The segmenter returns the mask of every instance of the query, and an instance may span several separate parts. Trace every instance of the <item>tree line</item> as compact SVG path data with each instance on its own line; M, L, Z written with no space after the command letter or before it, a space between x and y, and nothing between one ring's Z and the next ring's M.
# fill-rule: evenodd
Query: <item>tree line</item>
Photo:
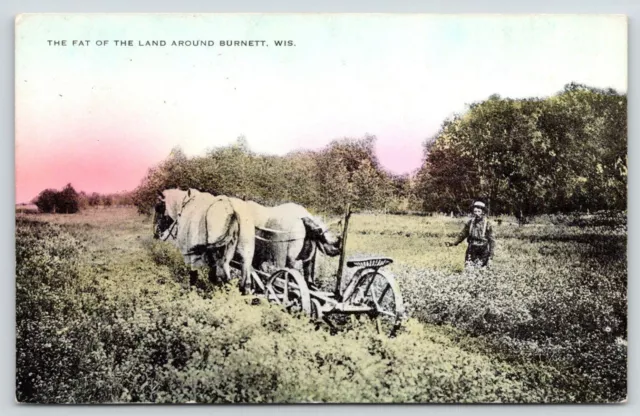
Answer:
M106 194L76 192L70 184L60 191L49 189L43 191L34 202L42 212L74 212L90 206L136 205L141 213L150 213L158 191L168 188L194 188L217 195L221 194L254 200L268 206L293 201L320 212L341 213L348 202L357 210L403 213L419 211L465 214L473 200L480 199L487 203L492 214L514 214L521 217L545 213L608 210L625 210L627 202L627 96L611 89L603 90L571 82L558 94L545 98L509 99L494 95L483 101L471 104L463 114L457 114L444 121L439 131L423 143L423 164L417 171L396 176L382 169L375 150L376 136L336 139L319 151L299 150L282 156L258 154L250 149L245 138L240 136L234 144L210 149L203 156L187 157L180 148L175 148L169 157L150 169L137 188L130 193Z
M375 210L388 209L399 203L402 186L394 186L408 178L396 178L386 173L382 168L375 153L375 136L368 136L358 139L347 138L334 141L321 151L297 151L281 156L258 154L251 151L245 138L241 137L231 145L210 149L205 155L188 158L181 149L175 148L169 157L157 166L151 168L134 193L135 203L141 212L148 213L155 202L156 191L175 187L184 189L194 188L217 195L222 194L252 200L267 205L274 205L286 202L297 202L307 207L326 212L342 212L347 201L358 208Z
M548 98L518 99L505 99L495 95L485 101L472 104L467 112L445 121L437 135L424 144L425 161L417 176L416 194L425 209L464 211L474 198L484 199L493 213L509 213L524 216L546 213L595 210L625 210L627 202L627 96L610 89L604 90L571 83L560 93Z
M77 192L70 182L61 190L51 189L51 188L43 190L31 203L37 206L40 212L49 213L59 213L72 214L89 207L125 206L134 204L134 200L132 192L127 192L103 194L95 192L91 193L87 193L83 191Z
M529 215L592 210L626 210L627 177L627 96L610 89L604 90L571 83L556 95L545 98L511 99L494 95L484 101L471 104L465 114L457 114L446 120L437 134L424 142L423 165L414 173L394 176L383 169L375 152L375 136L335 140L320 151L296 151L281 157L253 153L242 136L233 145L211 149L203 156L189 158L177 147L165 161L150 170L134 193L134 201L141 212L149 212L155 199L155 192L169 187L196 188L209 192L247 198L269 205L292 201L324 212L340 212L348 201L355 209L394 212L412 211L465 213L474 199L484 200L493 214Z

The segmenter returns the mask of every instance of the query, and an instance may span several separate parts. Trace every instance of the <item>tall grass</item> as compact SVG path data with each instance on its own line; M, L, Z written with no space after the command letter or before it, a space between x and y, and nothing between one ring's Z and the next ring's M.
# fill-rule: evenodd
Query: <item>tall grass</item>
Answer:
M388 255L396 261L390 267L398 279L411 315L422 322L440 325L450 325L485 340L493 350L518 362L545 362L564 372L571 374L569 390L574 391L578 401L619 401L626 398L627 322L627 296L626 225L624 216L607 216L604 224L600 217L589 216L581 220L575 216L539 218L533 225L519 226L514 219L504 218L495 227L498 243L492 267L484 270L464 270L464 243L454 248L446 248L443 242L452 240L462 227L463 219L437 217L355 216L347 249L353 255Z
M302 316L292 316L264 302L256 306L238 294L235 282L220 291L208 286L203 270L195 287L189 285L188 269L171 246L151 240L149 221L130 210L116 210L83 216L32 215L18 220L16 234L17 278L17 396L19 401L55 403L124 402L520 402L618 401L626 396L626 272L624 232L611 232L603 241L591 237L606 234L593 229L570 226L517 227L506 222L497 227L499 244L493 269L479 272L461 270L464 247L446 248L442 243L456 235L462 220L439 217L354 216L347 249L349 255L386 255L396 260L389 268L398 278L412 316L405 330L392 340L376 334L366 320L356 321L336 336ZM328 288L334 284L336 259L322 260L317 273Z

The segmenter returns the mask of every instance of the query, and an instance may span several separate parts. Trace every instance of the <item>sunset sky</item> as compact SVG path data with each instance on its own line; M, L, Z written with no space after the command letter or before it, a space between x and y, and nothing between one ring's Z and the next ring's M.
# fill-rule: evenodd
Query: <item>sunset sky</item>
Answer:
M495 94L514 98L552 95L573 81L597 87L611 87L621 92L627 91L627 29L625 17L599 16L398 15L164 15L23 15L16 24L16 202L27 202L45 188L61 188L70 181L77 190L107 192L135 189L149 168L166 157L174 146L180 146L189 155L203 154L206 149L230 143L243 134L254 151L280 155L298 148L320 148L335 138L374 135L378 137L378 156L386 169L400 174L420 167L423 141L435 134L446 117L465 110L465 105ZM219 40L266 40L267 47L218 47ZM172 40L214 40L214 47L171 47ZM166 40L167 46L137 46L148 40ZM293 40L296 46L276 47L273 40ZM66 40L68 46L49 46L48 40ZM90 46L72 46L72 40L90 40ZM114 40L132 40L134 46L116 46ZM108 45L96 46L96 41L106 41Z

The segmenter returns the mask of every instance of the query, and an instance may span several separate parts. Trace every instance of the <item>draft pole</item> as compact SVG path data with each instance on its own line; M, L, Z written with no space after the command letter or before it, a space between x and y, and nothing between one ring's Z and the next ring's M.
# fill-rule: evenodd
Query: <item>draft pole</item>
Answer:
M347 204L344 224L342 232L341 253L340 251L339 265L337 274L336 279L336 285L334 293L335 297L340 301L342 301L341 290L341 282L343 274L345 264L346 256L345 257L348 231L348 225L351 214L351 208L350 204Z

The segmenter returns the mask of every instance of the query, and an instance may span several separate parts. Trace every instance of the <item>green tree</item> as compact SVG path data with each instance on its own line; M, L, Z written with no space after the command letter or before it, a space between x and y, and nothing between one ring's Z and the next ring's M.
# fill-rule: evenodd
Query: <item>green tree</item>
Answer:
M65 186L61 192L57 193L56 198L57 212L61 213L70 214L78 212L80 208L79 199L79 195L70 183Z
M331 142L316 158L319 189L320 193L325 200L323 206L334 212L342 212L346 203L351 203L355 208L366 209L382 209L392 192L392 185L388 176L381 167L375 152L376 136L365 136L364 138L358 139L347 138Z
M57 190L53 189L45 189L35 198L33 202L38 208L41 212L46 213L50 213L55 212L56 200Z
M524 216L547 212L593 209L623 209L626 204L626 97L611 90L600 90L576 84L568 84L561 93L546 99L503 99L495 95L485 101L470 105L467 112L446 121L436 137L425 144L425 161L418 175L417 191L426 208L448 210L465 206L474 198L484 198L493 212L509 212Z

